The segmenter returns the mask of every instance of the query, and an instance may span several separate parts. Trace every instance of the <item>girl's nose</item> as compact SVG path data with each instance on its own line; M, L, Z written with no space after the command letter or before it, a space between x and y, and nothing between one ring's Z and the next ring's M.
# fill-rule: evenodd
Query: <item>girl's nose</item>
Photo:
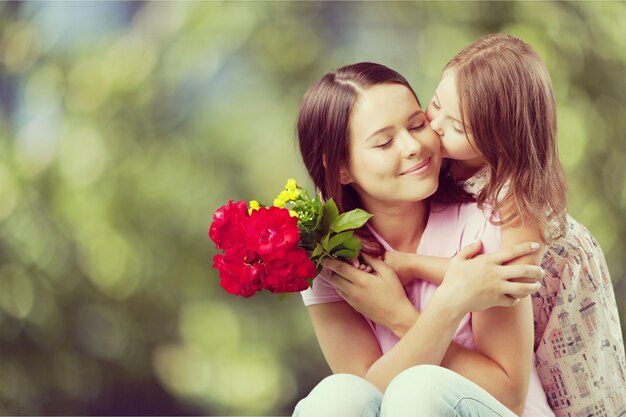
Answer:
M440 117L435 117L431 120L430 121L430 125L433 130L440 136L443 136L444 133L442 127L442 122Z

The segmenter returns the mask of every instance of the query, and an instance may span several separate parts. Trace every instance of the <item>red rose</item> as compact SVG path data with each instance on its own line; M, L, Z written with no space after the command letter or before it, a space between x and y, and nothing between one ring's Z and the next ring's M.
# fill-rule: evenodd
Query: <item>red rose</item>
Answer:
M300 238L297 223L297 218L290 215L287 209L272 206L268 208L262 208L253 211L248 220L246 226L246 243L248 247L261 255L265 262L280 258L285 258L288 251L297 247Z
M235 295L240 295L246 298L251 296L262 288L262 284L265 274L265 265L261 263L259 257L254 258L243 246L235 246L229 250L225 251L224 255L219 254L214 257L214 263L213 267L219 270L221 286L228 292Z
M248 298L263 288L275 293L297 292L309 288L308 280L314 277L316 270L315 264L309 259L306 251L299 247L300 235L296 217L290 216L287 209L275 207L263 208L253 211L249 216L246 204L242 202L234 203L230 200L228 205L220 207L215 213L208 235L224 253L214 257L214 268L219 270L220 284L227 292Z
M309 259L306 251L301 248L294 248L287 253L284 257L274 259L266 264L266 273L263 283L263 287L268 290L275 293L296 292L303 291L309 287L308 280L314 277L316 272L315 263Z
M245 224L248 218L248 211L246 203L242 201L234 204L231 199L228 204L219 208L214 214L212 223L209 230L209 237L215 242L217 249L229 249L235 245L240 244L244 241L244 236Z

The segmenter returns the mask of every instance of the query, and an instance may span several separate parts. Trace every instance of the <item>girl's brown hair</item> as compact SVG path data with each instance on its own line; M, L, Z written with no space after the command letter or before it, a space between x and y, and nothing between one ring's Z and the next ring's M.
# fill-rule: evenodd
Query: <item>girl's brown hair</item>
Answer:
M408 88L419 102L415 93L405 78L395 71L376 63L363 62L339 68L326 74L309 88L302 99L297 124L297 132L301 154L306 168L323 200L334 199L340 212L345 212L362 206L358 194L351 185L341 185L339 173L342 165L348 161L350 133L349 128L349 120L352 110L360 97L362 91L374 86L384 84L399 84ZM363 227L356 233L363 243L363 252L378 257L384 253L384 248L374 237L367 227Z
M489 181L477 196L478 205L491 204L496 212L500 212L503 206L514 208L511 214L496 224L504 224L516 220L531 220L539 226L545 239L549 241L562 235L565 229L566 201L566 183L557 152L557 121L555 99L548 71L543 61L534 49L517 38L502 34L495 34L482 37L465 48L446 65L444 71L455 70L462 124L473 134L476 145L488 164Z

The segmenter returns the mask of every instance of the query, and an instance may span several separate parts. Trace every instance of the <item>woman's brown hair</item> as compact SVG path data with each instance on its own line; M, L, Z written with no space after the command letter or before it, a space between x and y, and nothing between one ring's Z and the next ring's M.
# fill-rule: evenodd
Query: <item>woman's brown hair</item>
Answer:
M505 224L512 221L529 220L539 225L544 238L548 241L563 235L565 227L566 203L566 182L557 154L557 120L555 99L548 71L543 61L534 49L517 38L502 34L495 34L482 37L465 48L446 65L444 71L455 70L462 123L472 134L478 149L488 163L489 181L476 197L479 205L490 204L497 213L504 207L513 208L512 213L495 224Z
M357 193L351 185L341 185L339 174L341 167L349 158L349 144L350 138L349 121L352 110L360 97L362 91L374 86L384 84L399 84L408 88L419 102L414 91L405 78L395 71L376 63L363 62L342 67L326 74L309 88L302 99L297 124L297 132L301 154L306 168L323 200L334 199L340 212L345 212L362 206ZM366 226L357 230L357 236L363 241L363 252L375 256L381 256L385 251Z

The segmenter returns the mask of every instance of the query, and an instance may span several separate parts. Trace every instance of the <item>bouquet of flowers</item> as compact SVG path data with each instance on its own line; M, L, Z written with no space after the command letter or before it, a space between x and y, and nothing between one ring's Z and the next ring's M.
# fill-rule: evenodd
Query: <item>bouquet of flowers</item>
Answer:
M320 262L327 257L347 260L358 256L361 248L361 241L354 236L354 230L361 228L372 215L358 208L340 215L332 198L323 204L318 197L311 198L305 189L299 187L294 179L288 179L284 190L274 199L272 206L267 207L254 200L248 205L242 201L235 203L231 200L215 211L208 235L223 253L215 255L213 267L219 270L221 286L229 293L248 297L263 289L282 295L291 292L299 292L313 285L312 281L321 269Z

